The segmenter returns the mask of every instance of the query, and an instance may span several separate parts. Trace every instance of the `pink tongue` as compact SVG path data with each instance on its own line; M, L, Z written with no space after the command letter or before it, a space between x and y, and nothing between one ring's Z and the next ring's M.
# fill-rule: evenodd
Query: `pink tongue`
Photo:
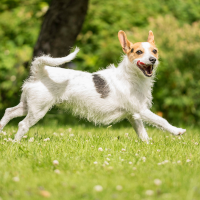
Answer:
M137 61L137 64L141 65L145 65L143 62Z

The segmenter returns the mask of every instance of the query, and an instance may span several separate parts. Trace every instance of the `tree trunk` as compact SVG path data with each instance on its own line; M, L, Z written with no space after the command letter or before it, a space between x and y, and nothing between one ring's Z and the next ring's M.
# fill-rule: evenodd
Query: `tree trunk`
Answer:
M62 57L68 55L70 50L73 46L77 36L81 30L88 7L88 0L52 0L50 7L46 14L42 25L40 34L37 42L34 49L33 56L39 56L43 54L49 54L53 57Z

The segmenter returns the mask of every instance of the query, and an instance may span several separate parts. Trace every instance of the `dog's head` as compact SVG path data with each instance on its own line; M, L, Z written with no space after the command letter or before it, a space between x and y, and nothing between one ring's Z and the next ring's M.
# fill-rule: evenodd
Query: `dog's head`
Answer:
M124 31L119 31L118 36L120 42L123 50L126 55L127 55L129 60L133 65L133 67L135 67L139 69L139 73L143 73L146 77L151 77L153 74L153 70L158 64L158 51L155 45L154 40L154 36L152 31L149 31L147 42L144 42L132 43L128 40Z

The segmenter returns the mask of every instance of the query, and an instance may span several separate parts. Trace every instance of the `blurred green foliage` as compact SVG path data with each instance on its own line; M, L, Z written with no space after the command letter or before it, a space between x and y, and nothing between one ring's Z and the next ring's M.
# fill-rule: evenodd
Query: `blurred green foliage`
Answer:
M149 29L154 32L156 45L159 49L160 59L160 64L157 73L157 78L153 92L154 100L153 111L176 123L198 124L200 116L200 73L199 75L200 61L199 53L200 51L200 5L199 0L156 0L152 1L146 0L141 1L137 0L110 0L104 1L94 0L90 0L88 13L83 28L77 39L76 45L80 47L81 49L76 60L77 69L84 70L92 72L107 67L110 63L119 64L122 53L121 47L118 40L117 34L119 30L124 30L127 34L129 40L133 42L146 41ZM0 7L0 39L1 43L0 48L0 110L17 104L20 97L20 88L23 81L29 74L29 69L25 67L24 63L31 61L33 48L37 39L43 17L48 7L50 0L10 1L2 0Z

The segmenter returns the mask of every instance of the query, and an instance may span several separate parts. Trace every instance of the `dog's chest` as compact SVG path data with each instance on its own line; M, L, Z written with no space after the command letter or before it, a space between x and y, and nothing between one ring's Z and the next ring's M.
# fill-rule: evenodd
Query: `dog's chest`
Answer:
M145 84L132 84L130 88L130 98L131 98L133 103L137 105L135 106L142 107L149 107L147 108L151 107L152 102L151 85Z

